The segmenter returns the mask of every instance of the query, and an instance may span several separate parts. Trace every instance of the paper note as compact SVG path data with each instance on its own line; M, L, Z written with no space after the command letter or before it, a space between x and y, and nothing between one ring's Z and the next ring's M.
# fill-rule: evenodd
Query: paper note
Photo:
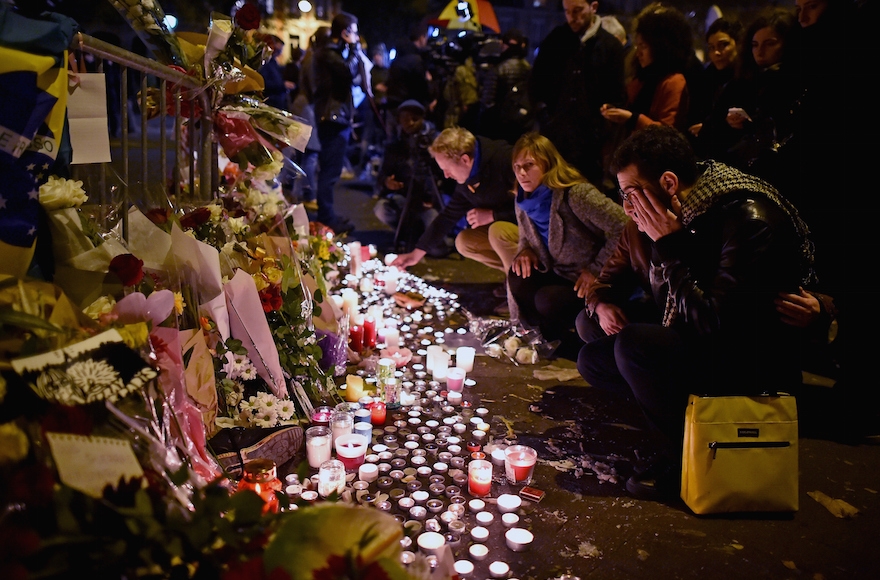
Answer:
M118 486L121 477L126 480L143 476L143 471L128 441L104 437L91 437L71 434L46 432L46 436L62 482L71 487L96 498L102 497L102 491L106 485Z
M105 78L104 73L80 73L78 77L80 82L68 99L68 115L72 154L72 164L82 164L111 162L107 110L107 102Z

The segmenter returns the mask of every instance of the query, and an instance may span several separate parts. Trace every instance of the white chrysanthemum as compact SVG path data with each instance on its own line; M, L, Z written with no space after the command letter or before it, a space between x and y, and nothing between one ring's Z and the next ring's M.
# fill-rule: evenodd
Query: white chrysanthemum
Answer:
M239 405L240 411L248 411L254 413L258 412L258 400L256 396L251 396L246 400L242 400Z
M227 222L233 234L243 234L249 232L249 226L245 221L244 217L230 217Z
M294 416L295 412L295 405L290 399L280 400L278 406L278 417L282 420L290 420Z
M253 422L254 426L265 428L273 427L277 425L277 419L273 416L264 416L262 417L257 417Z
M248 365L241 368L239 376L242 380L247 381L257 379L258 375L256 367L252 364L249 363Z

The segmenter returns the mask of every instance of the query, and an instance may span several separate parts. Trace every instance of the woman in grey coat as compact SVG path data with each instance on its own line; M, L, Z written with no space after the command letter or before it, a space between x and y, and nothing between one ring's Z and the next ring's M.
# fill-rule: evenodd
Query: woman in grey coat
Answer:
M572 331L577 314L583 309L586 289L600 271L604 262L613 252L624 226L629 219L621 206L598 190L572 166L563 159L551 141L542 135L532 132L524 135L515 143L512 156L514 172L518 183L516 190L516 214L519 227L519 250L508 273L509 303L512 320L517 320L527 328L539 329L546 340L577 341L577 335Z

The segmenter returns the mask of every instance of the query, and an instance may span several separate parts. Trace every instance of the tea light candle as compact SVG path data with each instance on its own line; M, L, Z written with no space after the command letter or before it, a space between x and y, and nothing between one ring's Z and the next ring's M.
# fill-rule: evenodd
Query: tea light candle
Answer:
M465 511L464 504L455 502L455 498L450 498L450 504L447 508L447 511L455 515L456 519L460 519L464 515Z
M493 464L497 466L505 466L505 452L503 447L497 446L491 451L490 455Z
M474 564L468 560L459 560L454 563L453 567L455 572L460 576L468 576L474 572Z
M447 402L451 405L459 405L461 402L463 397L461 391L448 391L447 394ZM453 419L448 417L447 417L447 419Z
M518 515L514 513L504 513L501 518L503 523L504 527L511 528L515 526L519 523L520 519Z
M378 466L374 463L365 463L358 467L358 473L359 479L365 482L370 482L378 480Z
M405 496L398 499L398 507L403 510L408 512L415 505L415 501L410 497Z
M371 421L372 425L384 425L386 418L386 406L384 402L380 401L374 401L372 404L370 409L371 413Z
M420 505L425 503L429 498L429 492L422 490L417 490L411 494L412 499L414 500L416 504Z
M425 519L427 515L427 511L426 508L420 505L414 505L409 511L410 517L415 520L419 520L420 521Z
M465 372L469 372L473 371L473 367L475 354L475 348L466 346L461 346L456 349L455 358L456 367L463 369Z
M523 528L517 528L515 527L508 530L505 534L505 539L508 546L511 550L518 552L525 551L533 541L534 537L531 532Z
M484 501L480 499L473 499L468 502L468 507L470 511L476 513L480 512L484 510L486 505Z
M484 560L488 554L488 548L483 544L472 544L469 548L469 553L472 559L479 561ZM473 530L472 533L473 536Z
M477 513L475 517L477 522L482 526L487 526L491 524L494 520L494 516L491 512L487 511L482 511Z
M482 526L475 526L471 531L471 536L473 540L480 543L484 542L488 539L489 535L489 530Z
M444 505L442 500L433 498L426 501L426 506L429 511L433 513L438 513L443 510Z
M490 575L494 578L504 578L510 573L510 568L508 564L504 562L500 561L495 561L490 564L489 569Z
M504 514L513 512L521 506L522 500L518 495L510 494L500 494L497 499L497 505L499 512Z

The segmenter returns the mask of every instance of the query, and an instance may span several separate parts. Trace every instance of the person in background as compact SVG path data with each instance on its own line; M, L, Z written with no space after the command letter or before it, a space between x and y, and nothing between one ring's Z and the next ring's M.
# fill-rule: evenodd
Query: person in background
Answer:
M701 142L700 135L704 120L713 110L713 106L727 83L733 80L738 50L737 44L743 28L738 20L722 16L712 22L705 33L706 49L709 61L695 84L689 87L691 98L688 116L690 120L688 131L697 154L703 157L714 157L717 150L712 144Z
M281 110L287 111L289 104L289 86L284 77L284 67L281 63L285 44L282 39L274 35L268 35L265 42L272 49L272 54L266 61L259 71L263 78L264 82L263 94L266 104Z
M317 220L339 234L350 232L354 227L350 221L336 213L334 205L334 188L340 177L345 161L355 113L352 90L353 86L363 84L365 77L362 60L358 55L360 47L357 17L347 12L341 12L333 17L329 42L314 55L314 106L320 144L317 199L318 206Z
M293 101L295 100L299 90L300 75L302 62L306 52L302 48L298 47L291 48L290 55L290 59L284 67L283 76L288 92L288 97L289 105L286 110L291 110Z
M693 52L692 32L686 17L675 8L655 2L645 7L636 18L634 41L634 76L626 83L627 103L622 107L613 102L607 102L600 107L601 115L611 123L622 127L622 133L618 135L618 142L636 130L652 124L662 123L682 130L686 130L686 124L689 98L685 72Z
M537 133L529 132L518 139L513 148L513 170L518 183L516 190L516 211L519 233L518 251L507 277L511 298L509 306L512 319L517 319L526 327L540 330L544 339L563 341L556 353L575 359L579 341L572 331L578 313L583 310L586 292L613 251L628 219L622 207L592 185L572 166L563 159L551 141Z
M469 227L456 234L455 245L458 253L505 273L509 271L517 249L519 238L512 192L515 181L511 164L512 146L506 142L479 137L460 127L443 129L428 149L446 178L454 180L457 184L449 202L421 236L412 251L398 256L391 265L404 268L417 264L431 248L437 247L462 218L466 218Z
M534 122L528 92L528 85L531 73L531 66L525 58L528 44L528 38L518 29L509 29L501 36L502 50L498 63L491 67L484 77L481 89L480 134L495 139L503 139L513 144L521 136L533 128Z
M374 213L379 220L393 229L401 227L400 238L410 250L414 242L437 216L443 200L436 199L437 194L442 196L438 184L442 177L428 150L439 132L432 123L425 119L425 108L417 100L403 102L397 109L399 134L397 139L386 146L385 153L376 181L375 189L378 199L374 207ZM425 248L429 256L444 257L450 253L451 247L444 242L440 246ZM404 222L400 221L405 208L408 214ZM406 209L407 199L410 205Z
M451 43L449 51L456 64L451 77L444 85L443 94L446 105L444 116L443 129L460 126L472 132L478 132L480 108L479 99L479 89L477 77L477 71L472 51L466 46L461 46L457 43Z
M591 182L604 189L601 153L603 143L609 138L606 124L599 113L602 103L621 103L624 98L624 49L619 40L601 26L601 20L597 13L599 2L583 0L563 0L566 23L555 27L540 44L533 64L529 92L534 105L539 132L549 138L567 161L573 165Z
M389 67L386 88L386 111L393 113L386 117L386 126L387 138L392 139L396 133L394 112L401 103L407 100L415 100L421 103L429 113L436 103L431 91L431 76L427 65L428 53L427 26L423 21L411 26L408 36L400 40L396 46L397 54Z
M796 290L814 281L812 241L795 207L767 182L716 161L699 162L685 135L671 126L656 123L633 133L616 151L610 165L618 180L624 210L652 241L649 276L652 295L663 310L661 323L630 323L606 336L585 344L578 355L578 369L590 385L633 397L665 448L653 463L627 480L627 491L644 499L674 499L680 492L680 465L685 411L689 393L716 395L757 394L766 391L796 392L801 383L799 328L784 322L775 307L779 292Z

